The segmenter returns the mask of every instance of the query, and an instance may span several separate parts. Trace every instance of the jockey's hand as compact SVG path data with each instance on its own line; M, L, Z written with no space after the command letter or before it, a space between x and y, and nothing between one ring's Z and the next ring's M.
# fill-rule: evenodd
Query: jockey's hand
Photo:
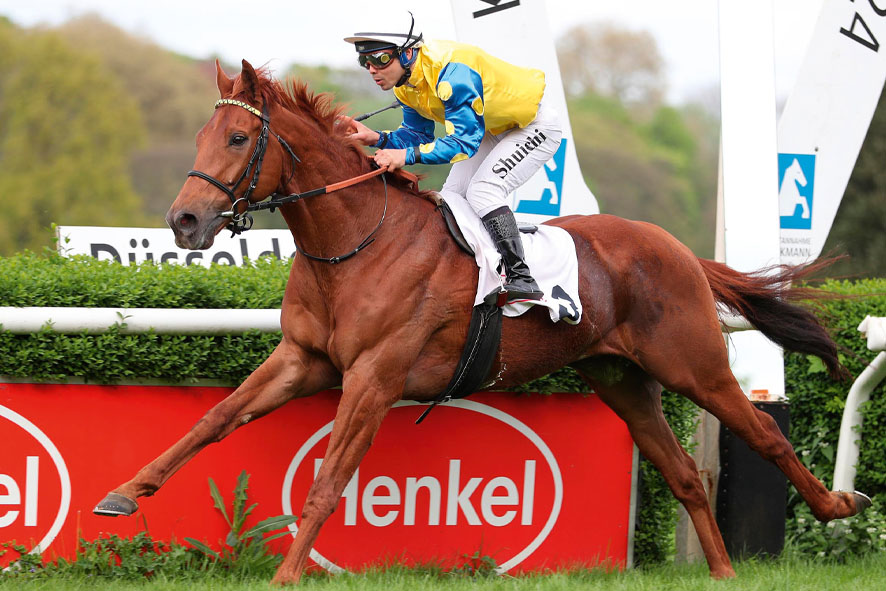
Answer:
M387 166L389 171L394 171L405 166L406 154L406 149L379 149L374 156L374 160L379 167L383 167Z
M380 137L379 133L369 128L360 122L356 121L352 118L347 116L342 116L337 121L337 125L346 125L346 134L351 138L366 146L373 146L378 142Z

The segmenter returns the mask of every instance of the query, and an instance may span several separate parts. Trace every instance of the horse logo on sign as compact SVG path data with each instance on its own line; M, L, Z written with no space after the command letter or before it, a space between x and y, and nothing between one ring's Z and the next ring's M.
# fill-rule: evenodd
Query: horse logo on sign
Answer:
M815 155L807 154L788 154L780 153L778 157L779 173L779 205L780 227L784 229L812 229L812 212L814 188L815 162Z

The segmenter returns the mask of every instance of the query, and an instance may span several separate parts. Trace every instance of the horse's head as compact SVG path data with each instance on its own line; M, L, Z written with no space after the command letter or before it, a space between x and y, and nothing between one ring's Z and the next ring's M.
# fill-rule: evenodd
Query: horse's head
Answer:
M166 216L166 221L175 234L175 242L179 247L193 249L207 249L213 244L215 235L231 222L232 216L244 213L249 203L263 199L275 191L280 184L284 162L284 152L278 141L274 141L269 128L270 103L260 90L267 80L262 78L249 63L243 60L241 74L232 79L225 74L217 62L217 84L221 97L211 118L198 133L196 138L197 154L194 167Z

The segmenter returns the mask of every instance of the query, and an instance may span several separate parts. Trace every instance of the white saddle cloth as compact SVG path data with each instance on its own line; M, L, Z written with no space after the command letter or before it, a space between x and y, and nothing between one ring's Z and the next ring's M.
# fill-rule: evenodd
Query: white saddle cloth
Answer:
M525 261L529 267L531 274L545 294L543 300L514 300L503 307L503 316L514 317L523 314L534 305L547 306L552 322L562 320L570 324L576 324L581 320L582 308L578 293L578 268L575 247L571 235L562 229L550 226L539 225L535 233L521 233L525 254ZM501 258L480 218L463 197L449 193L440 194L450 207L466 240L474 251L479 270L478 290L475 299L475 305L482 303L490 292L499 291L504 284L504 273L499 271Z

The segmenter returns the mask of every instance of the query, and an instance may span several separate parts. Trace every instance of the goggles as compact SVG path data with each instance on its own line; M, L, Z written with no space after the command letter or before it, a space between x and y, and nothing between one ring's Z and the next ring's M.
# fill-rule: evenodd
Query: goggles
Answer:
M369 69L370 65L375 67L377 69L383 69L389 66L394 61L397 56L397 52L378 51L371 53L361 53L358 57L358 61L361 67Z

